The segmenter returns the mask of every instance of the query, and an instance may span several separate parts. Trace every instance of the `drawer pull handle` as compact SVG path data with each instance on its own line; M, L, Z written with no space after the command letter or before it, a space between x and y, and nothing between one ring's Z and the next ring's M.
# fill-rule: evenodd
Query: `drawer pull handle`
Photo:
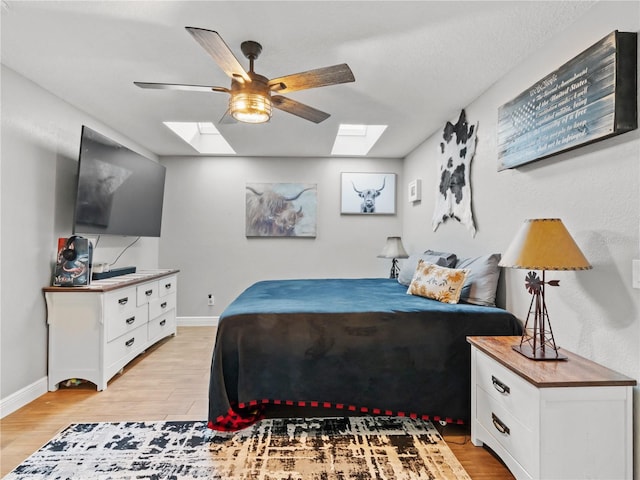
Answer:
M124 304L128 303L128 297L126 297L119 299L118 302L120 305L126 305Z
M502 422L493 412L492 414L492 421L495 428L501 433L505 435L510 435L510 431L509 427Z
M145 295L147 296L151 296L153 292L153 290L151 289L146 291L145 290Z
M134 343L135 341L135 337L132 338L126 342L125 343L125 344L127 347L131 347Z
M495 389L499 392L506 395L510 394L510 387L505 384L499 380L494 376L492 376L492 382Z
M133 317L128 318L125 320L127 325L131 325L132 324L135 322L135 316L131 316Z
M164 302L159 306L164 309L165 307L166 309L167 303L167 302Z
M168 289L170 289L172 285L171 283L167 283L166 285L165 283L165 288Z
M164 320L160 321L159 325L162 326L164 326L166 323L166 319L162 319Z

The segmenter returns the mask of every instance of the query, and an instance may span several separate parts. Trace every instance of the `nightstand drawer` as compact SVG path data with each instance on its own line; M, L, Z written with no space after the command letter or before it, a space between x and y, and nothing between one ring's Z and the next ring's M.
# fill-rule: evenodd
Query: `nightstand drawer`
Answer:
M493 398L497 405L507 411L519 421L529 428L533 428L537 422L539 409L538 405L539 391L533 386L483 353L478 351L476 369L476 385Z
M535 457L531 452L535 452L535 434L518 420L502 406L500 402L486 392L481 388L476 387L477 415L477 420L509 453L526 471L531 472L534 466Z

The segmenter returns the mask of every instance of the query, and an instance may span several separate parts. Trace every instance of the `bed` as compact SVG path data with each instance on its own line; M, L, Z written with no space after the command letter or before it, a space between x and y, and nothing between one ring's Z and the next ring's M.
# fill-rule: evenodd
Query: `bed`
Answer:
M407 287L394 279L365 278L360 279L310 279L261 281L250 286L228 306L220 317L211 368L209 396L209 427L218 430L236 430L247 426L261 418L268 405L290 406L295 417L297 407L317 407L319 416L327 409L358 413L416 417L464 424L470 417L470 348L466 341L467 335L520 335L521 321L502 308L464 303L452 304L407 294Z

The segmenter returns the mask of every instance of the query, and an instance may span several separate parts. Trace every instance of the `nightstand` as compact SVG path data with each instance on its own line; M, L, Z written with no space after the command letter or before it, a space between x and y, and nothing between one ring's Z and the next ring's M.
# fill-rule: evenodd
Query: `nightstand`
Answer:
M519 343L520 337L466 337L472 348L471 407L471 441L476 446L487 445L501 458L517 479L607 479L632 479L633 448L632 390L637 381L563 349L569 359L561 361L537 361L531 360L514 351L511 346Z

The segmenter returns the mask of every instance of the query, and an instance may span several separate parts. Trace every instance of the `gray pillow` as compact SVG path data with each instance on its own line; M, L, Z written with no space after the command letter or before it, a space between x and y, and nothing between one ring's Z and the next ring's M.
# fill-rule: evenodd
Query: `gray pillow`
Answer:
M469 270L467 277L460 296L460 301L472 304L484 306L495 306L496 291L500 274L500 267L497 265L501 258L501 254L490 254L482 256L463 259L458 260L455 267L459 269L464 268Z
M423 253L411 254L408 259L405 260L400 270L398 278L399 283L408 287L410 285L417 267L419 260L421 260L441 266L451 268L455 266L457 260L456 255L452 253L438 252L428 250Z

